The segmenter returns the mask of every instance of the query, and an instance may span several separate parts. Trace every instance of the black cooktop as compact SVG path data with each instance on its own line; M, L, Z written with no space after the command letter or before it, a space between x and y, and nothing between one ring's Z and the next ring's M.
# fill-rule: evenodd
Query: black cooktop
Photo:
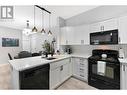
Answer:
M88 58L96 61L101 61L114 62L119 62L118 58L119 54L118 51L114 50L104 50L100 49L96 49L92 51L92 56ZM102 58L102 54L106 54L107 56L107 58Z

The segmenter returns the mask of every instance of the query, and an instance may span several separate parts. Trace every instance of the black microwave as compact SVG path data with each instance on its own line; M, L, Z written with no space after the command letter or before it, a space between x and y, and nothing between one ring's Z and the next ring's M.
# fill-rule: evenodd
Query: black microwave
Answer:
M100 32L90 33L90 44L93 45L98 45L111 44L118 44L118 29L115 30L105 31Z

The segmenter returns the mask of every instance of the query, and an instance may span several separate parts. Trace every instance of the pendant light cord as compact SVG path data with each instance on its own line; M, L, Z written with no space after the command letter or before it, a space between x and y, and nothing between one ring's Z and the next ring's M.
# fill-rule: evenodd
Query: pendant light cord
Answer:
M35 4L34 6L34 27L35 25Z
M51 26L50 23L51 25L50 18L50 13L49 15L49 31L51 27Z
M42 10L42 27L44 30L44 14Z

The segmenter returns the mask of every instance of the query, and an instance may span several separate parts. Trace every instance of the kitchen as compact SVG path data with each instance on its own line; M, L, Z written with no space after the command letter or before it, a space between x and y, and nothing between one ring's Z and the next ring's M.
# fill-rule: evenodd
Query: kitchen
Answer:
M32 5L30 6L13 6L14 8L15 16L14 20L6 21L2 19L0 23L1 43L1 51L4 57L0 58L3 62L0 62L3 66L8 64L10 67L9 71L1 73L0 75L3 75L5 73L9 73L10 79L11 81L7 80L7 84L11 86L4 89L66 89L79 89L83 90L88 89L127 89L127 85L126 80L127 76L126 71L127 67L126 62L127 64L127 43L126 34L127 16L126 12L127 10L127 6L65 6L48 6ZM36 32L30 32L24 29L32 29ZM11 42L12 38L16 42L9 44L6 42ZM66 83L71 80L74 81L72 84ZM65 13L61 12L65 10L65 9L69 11ZM81 83L81 85L78 85L78 82ZM18 22L20 18L20 25ZM10 33L11 30L14 33ZM9 46L13 44L15 46ZM3 76L0 76L2 80ZM4 79L3 83L1 82L4 86ZM16 18L16 14L18 15Z

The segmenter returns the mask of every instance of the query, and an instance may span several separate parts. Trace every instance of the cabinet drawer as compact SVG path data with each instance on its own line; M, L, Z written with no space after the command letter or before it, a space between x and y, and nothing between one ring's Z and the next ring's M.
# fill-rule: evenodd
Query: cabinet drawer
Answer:
M54 62L50 64L50 69L52 70L65 64L69 63L69 59L65 59L63 60L59 60L61 61Z

